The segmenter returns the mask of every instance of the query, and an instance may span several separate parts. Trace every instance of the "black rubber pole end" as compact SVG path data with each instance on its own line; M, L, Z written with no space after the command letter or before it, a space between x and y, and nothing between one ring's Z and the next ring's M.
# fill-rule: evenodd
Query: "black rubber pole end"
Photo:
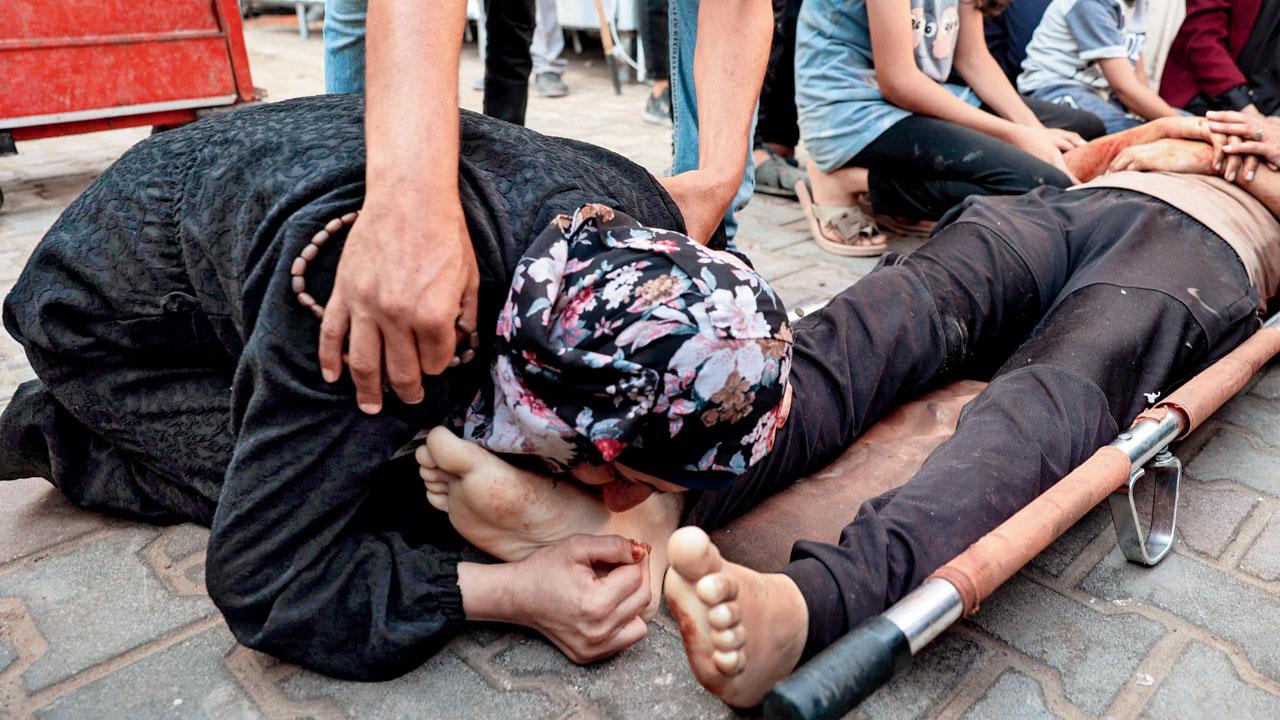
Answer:
M821 652L772 689L763 702L764 719L769 720L815 720L840 718L892 678L909 664L911 653L907 638L897 626L882 616L877 616Z

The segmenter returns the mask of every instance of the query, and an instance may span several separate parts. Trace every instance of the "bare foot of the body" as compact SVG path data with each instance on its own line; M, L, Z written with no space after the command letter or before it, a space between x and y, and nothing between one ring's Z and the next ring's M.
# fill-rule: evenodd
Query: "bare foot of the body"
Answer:
M465 539L496 558L510 562L524 559L535 551L576 534L621 535L650 547L650 569L654 582L654 601L648 618L656 610L661 593L661 579L667 565L665 543L678 522L683 500L678 496L658 492L633 509L619 513L609 511L598 496L574 480L562 480L516 468L476 444L462 440L443 428L434 428L428 435L426 444L415 452L430 504L449 514L451 524Z
M665 577L665 596L681 632L692 671L702 685L730 705L743 708L757 705L773 685L796 669L807 639L808 613L806 602L794 582L787 575L760 573L723 560L705 532L692 526L678 529L670 538L668 552L671 565Z

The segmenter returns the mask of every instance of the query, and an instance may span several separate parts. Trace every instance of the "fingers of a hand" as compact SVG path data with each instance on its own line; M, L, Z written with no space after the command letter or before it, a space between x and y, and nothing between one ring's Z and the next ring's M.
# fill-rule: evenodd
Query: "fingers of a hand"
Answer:
M1249 136L1253 134L1253 130L1248 123L1240 122L1211 122L1209 126L1212 131L1228 135L1245 136Z
M613 614L618 620L628 619L640 615L650 604L652 600L652 588L648 571L641 571L639 583L634 591L626 595L618 602ZM648 563L642 563L635 567L647 568Z
M382 358L381 336L377 326L370 320L359 318L353 318L351 323L348 358L348 367L356 388L356 401L361 410L370 414L378 413L382 406L381 368Z
M1241 156L1237 155L1232 155L1226 160L1223 176L1228 182L1234 182L1237 176L1242 160Z
M406 404L416 404L422 401L424 395L421 377L421 368L414 336L405 328L393 328L383 327L383 337L386 363L385 367L388 381L397 396Z
M1259 157L1255 155L1248 155L1243 159L1241 170L1241 174L1247 182L1252 182L1255 178L1257 168L1259 164Z
M647 625L640 617L634 617L613 636L602 650L602 657L606 657L617 653L637 643L647 635Z
M610 607L614 607L626 598L644 588L644 572L641 564L634 564L630 565L621 565L610 570L598 583L602 596L608 600Z
M442 311L438 310L428 311L414 322L414 331L419 370L420 374L437 375L445 371L458 349L458 334L456 330L457 311L456 307Z
M318 355L323 377L326 382L332 383L338 381L342 371L342 351L350 325L350 318L345 303L339 298L336 290L325 310L320 330Z
M1212 168L1214 172L1220 172L1225 158L1223 150L1229 139L1223 134L1210 132L1209 135L1209 141L1213 148L1213 153Z
M637 560L634 555L633 546L630 540L616 535L604 536L582 535L575 535L568 540L571 556L581 561L595 562L613 565L627 565L634 564Z

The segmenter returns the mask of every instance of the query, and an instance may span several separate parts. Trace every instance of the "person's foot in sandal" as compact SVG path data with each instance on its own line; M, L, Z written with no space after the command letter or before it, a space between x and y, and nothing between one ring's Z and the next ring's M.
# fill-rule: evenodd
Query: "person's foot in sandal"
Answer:
M806 182L807 174L787 158L782 157L767 146L761 146L754 149L755 161L755 191L770 195L795 199L796 195L794 188L797 182Z
M837 255L857 257L872 257L882 255L887 248L887 239L880 232L874 221L856 205L844 207L823 207L814 202L808 186L804 181L797 183L794 187L808 222L812 237L819 247Z

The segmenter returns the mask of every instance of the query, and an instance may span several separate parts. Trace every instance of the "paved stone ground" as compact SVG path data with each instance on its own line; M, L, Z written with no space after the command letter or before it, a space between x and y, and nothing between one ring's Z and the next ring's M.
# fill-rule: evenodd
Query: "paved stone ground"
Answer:
M420 669L394 682L367 684L333 681L236 645L202 589L205 530L192 526L158 528L75 510L40 479L0 484L0 718L494 718L735 718L691 680L671 618L660 617L647 640L614 660L584 668L574 667L543 641L501 627L469 631ZM1108 517L1097 509L991 599L974 621L962 623L923 654L908 673L866 702L854 718L1277 718L1280 709L1280 366L1273 365L1260 380L1181 447L1188 466L1177 551L1156 569L1139 569L1120 559ZM33 246L68 201L146 131L127 130L25 144L21 155L0 160L0 180L9 202L0 218L0 290L8 290ZM615 99L597 62L576 59L566 78L575 92L563 100L532 99L528 122L537 129L606 144L661 173L669 151L667 134L638 120L645 90L634 84ZM789 202L757 197L744 215L741 242L790 303L825 297L868 271L873 262L833 258L806 242L799 209ZM301 41L287 18L252 22L248 34L255 80L276 99L321 91L319 40ZM0 403L31 373L18 347L0 337ZM464 86L481 71L472 52L464 61L462 103L477 107L480 95Z

